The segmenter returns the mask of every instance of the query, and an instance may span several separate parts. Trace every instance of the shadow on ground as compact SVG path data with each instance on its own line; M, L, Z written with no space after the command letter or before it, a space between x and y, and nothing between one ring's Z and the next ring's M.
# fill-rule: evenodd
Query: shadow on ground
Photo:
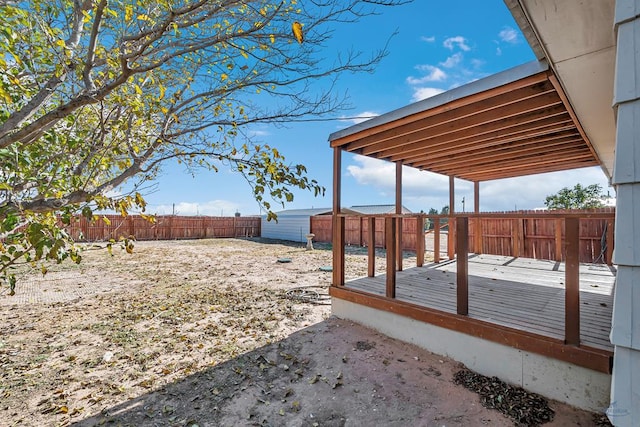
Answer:
M369 329L345 320L332 318L292 334L284 339L262 347L116 406L105 408L97 414L71 425L76 427L102 425L135 426L339 426L483 426L512 426L512 422L499 413L482 407L476 394L453 383L453 375L462 367L455 362L428 352L413 345L394 340ZM593 425L593 414L551 401L556 416L552 425Z
M356 324L334 318L330 318L273 343L189 376L179 381L116 406L105 408L99 413L71 425L78 426L110 425L137 426L234 426L241 425L280 426L284 425L305 426L380 425L391 426L420 425L426 426L511 425L503 416L479 406L477 395L452 383L453 372L459 367L456 363L429 353L414 346L396 341Z

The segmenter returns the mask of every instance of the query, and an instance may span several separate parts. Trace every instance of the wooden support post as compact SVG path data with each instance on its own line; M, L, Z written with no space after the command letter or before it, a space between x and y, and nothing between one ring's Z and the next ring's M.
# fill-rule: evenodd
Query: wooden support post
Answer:
M565 218L565 245L566 249L565 260L565 344L576 345L580 345L580 306L579 283L579 218Z
M403 229L402 231L403 223L403 217L398 217L396 221L396 265L397 271L403 271Z
M607 247L606 252L606 264L610 266L613 264L613 259L612 261L614 246L614 220L610 218L607 222L606 243Z
M456 220L456 226L457 278L457 313L461 315L468 315L468 217L458 217Z
M375 249L376 245L375 240L375 228L376 218L372 216L367 218L368 222L368 237L367 241L368 247L368 277L375 277Z
M396 267L398 271L403 271L403 221L401 217L398 217L396 224ZM396 164L396 183L395 214L397 215L402 215L402 163L398 162Z
M455 242L454 220L451 217L448 222L448 230L447 253L449 259L453 259L456 253ZM455 212L455 190L454 177L449 175L449 215L453 215Z
M333 234L332 238L333 254L333 265L332 269L333 281L333 286L344 286L345 282L345 251L344 247L345 241L345 218L340 215L341 207L341 149L335 146L333 161L333 209L332 228Z
M434 262L439 264L440 260L440 218L436 216L435 221L436 221L434 227Z
M396 217L385 217L386 257L386 296L389 298L395 298L396 290L396 270L395 266L396 262L396 246L395 242L396 238Z
M359 245L360 247L364 246L364 223L365 219L364 217L360 217L359 222Z
M416 263L417 267L422 267L424 263L425 247L425 238L424 227L425 219L424 215L421 214L416 217Z
M332 270L333 274L333 286L344 286L345 282L345 217L343 216L334 215L333 222L333 266Z
M563 223L562 219L556 219L555 222L555 261L562 261L562 227Z
M482 221L480 217L476 217L474 225L474 253L479 254L483 253L482 242ZM476 181L474 184L474 213L479 216L480 210L480 199L479 192L480 194L479 185L480 183Z

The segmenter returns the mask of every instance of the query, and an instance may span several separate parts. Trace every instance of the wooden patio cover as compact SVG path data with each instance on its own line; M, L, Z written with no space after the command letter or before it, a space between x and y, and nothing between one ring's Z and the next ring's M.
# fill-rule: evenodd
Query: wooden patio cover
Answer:
M387 160L419 169L476 182L585 167L599 165L599 159L578 121L557 78L545 62L534 61L451 90L331 134L329 138L331 147L375 158Z

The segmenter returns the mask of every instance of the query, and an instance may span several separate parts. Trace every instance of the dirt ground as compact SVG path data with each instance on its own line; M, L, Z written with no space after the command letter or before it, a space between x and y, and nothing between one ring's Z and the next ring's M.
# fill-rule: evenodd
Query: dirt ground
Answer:
M193 426L509 426L515 423L498 412L480 406L478 395L452 382L460 364L350 322L331 317L327 290L332 274L321 269L331 265L330 247L316 244L315 251L306 251L303 245L257 239L218 239L193 241L139 242L132 255L115 251L113 258L103 250L86 250L82 265L53 266L45 276L29 272L19 279L16 296L0 293L0 426ZM593 414L550 401L556 416L550 426L597 426ZM366 275L365 249L347 248L347 279ZM406 257L407 267L416 261Z

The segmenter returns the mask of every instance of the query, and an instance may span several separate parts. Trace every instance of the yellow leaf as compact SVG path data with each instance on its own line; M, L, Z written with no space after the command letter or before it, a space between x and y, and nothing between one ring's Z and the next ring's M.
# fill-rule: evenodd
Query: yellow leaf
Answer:
M127 5L125 8L125 21L130 21L133 16L133 8L131 5Z
M161 85L159 86L160 94L159 98L160 100L164 98L166 89L164 86Z
M137 94L141 95L143 92L141 88L136 84L134 87L136 94Z
M66 46L65 42L63 42L65 41L60 39L56 41L55 44L60 47L65 48Z
M144 21L150 21L150 18L145 14L141 14L137 16L137 20Z
M246 59L248 59L248 56L246 52L242 51L240 52L242 56Z
M271 43L275 43L275 37L272 33L270 36L270 39Z
M134 249L134 246L132 242L129 242L126 246L126 251L128 254L132 254Z
M302 24L296 21L292 24L292 29L295 39L300 43L302 43L304 39L302 28Z
M0 98L2 98L8 103L12 103L12 99L8 93L1 87L0 88Z
M222 73L220 77L221 79L221 81L226 81L224 80L228 79L228 75L224 73Z
M109 226L111 225L111 221L105 216L103 216L103 220L106 225Z

